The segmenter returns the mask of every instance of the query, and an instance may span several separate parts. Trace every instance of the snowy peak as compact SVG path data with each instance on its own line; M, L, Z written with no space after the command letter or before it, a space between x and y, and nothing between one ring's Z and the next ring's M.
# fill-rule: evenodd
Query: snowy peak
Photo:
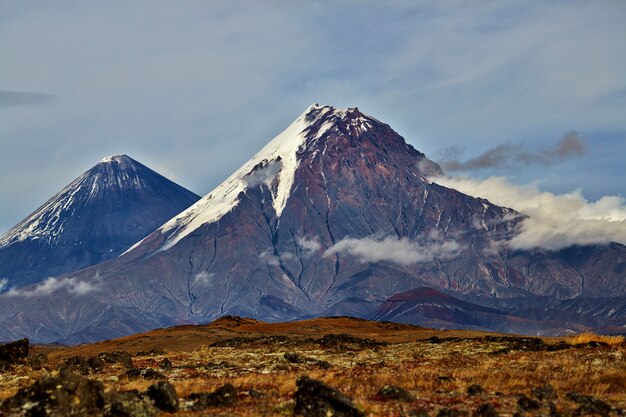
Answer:
M73 181L0 238L0 277L7 278L12 286L37 282L48 277L73 271L117 256L133 244L143 238L165 222L197 201L199 197L129 157L124 154L105 158Z
M216 188L194 205L165 224L160 230L167 239L161 250L169 249L186 236L203 225L217 221L236 207L239 203L241 194L252 188L265 185L271 194L272 202L277 218L281 216L293 189L297 170L304 155L324 154L327 140L339 137L349 137L357 140L376 130L379 137L387 137L404 147L409 147L400 136L387 125L361 112L358 108L338 109L334 107L315 103L310 106L288 127L272 140L246 163Z

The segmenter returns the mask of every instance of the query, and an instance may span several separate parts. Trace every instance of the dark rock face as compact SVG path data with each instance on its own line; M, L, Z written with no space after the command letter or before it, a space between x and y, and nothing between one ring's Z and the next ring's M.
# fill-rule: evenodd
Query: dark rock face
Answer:
M37 313L32 313L34 300L8 301L0 315L0 337L36 334L40 341L70 340L74 343L184 322L202 323L226 314L279 322L307 317L344 315L400 321L442 327L458 327L542 334L626 324L626 309L619 299L626 296L622 265L626 263L626 246L616 244L551 251L493 250L495 241L511 239L520 230L522 218L514 211L433 183L429 177L441 173L440 167L411 146L389 126L355 109L340 110L325 106L312 106L281 136L206 197L156 230L125 255L71 274L75 280L91 279L97 272L105 285L94 295L72 298L71 314L81 320L80 326L70 326L67 317L57 317L42 328L27 328L42 311L54 312L55 301L38 300ZM420 288L431 288L465 302L462 310L455 310L456 301L447 300L443 307L420 301L419 315L406 313L414 299L398 300L403 293ZM394 250L380 250L385 241L421 248L425 256L398 257ZM536 307L547 299L561 302L550 304L549 322ZM593 300L609 295L616 298L614 311ZM586 296L585 308L560 300L575 300ZM293 154L281 153L292 146Z
M7 279L6 287L20 287L86 267L117 256L172 217L197 201L200 197L181 187L129 157L122 155L105 159L79 177L45 203L33 213L0 238L0 277Z
M329 415L337 417L363 417L364 413L354 407L350 398L347 397L335 389L320 381L314 380L307 377L300 377L297 382L297 390L294 396L296 402L294 412L295 416L314 417L325 417Z
M156 407L164 411L171 412L175 412L178 408L179 403L177 394L174 387L169 382L161 381L150 386L145 394L153 401Z
M14 397L8 399L2 403L2 411L8 415L51 416L57 417L68 416L88 416L99 415L104 406L103 385L99 382L91 381L74 374L67 368L62 368L57 375L45 376L29 387L21 389Z

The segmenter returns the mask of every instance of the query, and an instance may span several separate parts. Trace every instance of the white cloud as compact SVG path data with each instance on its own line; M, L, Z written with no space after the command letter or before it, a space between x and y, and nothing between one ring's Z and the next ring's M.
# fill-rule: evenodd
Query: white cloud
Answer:
M272 251L264 251L259 254L259 258L265 262L270 266L279 266L282 260L290 260L294 258L294 255L290 252L284 252L280 254L280 257L276 256Z
M513 184L503 177L493 177L483 180L455 177L437 177L430 180L441 185L455 189L471 196L484 198L498 205L512 208L530 217L523 220L521 232L509 242L511 247L517 249L528 249L538 247L555 250L574 245L603 244L611 242L626 244L626 201L621 196L605 196L594 202L587 201L579 190L565 194L558 194L542 191L534 184L518 186Z
M0 279L0 293L2 292L5 287L6 289L7 283L8 285L8 280L6 279Z
M210 273L206 271L202 271L194 276L194 278L192 286L194 287L199 284L203 285L207 285L210 281L210 279L214 277L217 274L213 273Z
M339 241L325 252L326 256L338 253L355 256L363 262L374 262L387 261L402 265L407 265L431 261L435 258L446 260L456 257L463 248L454 240L443 240L437 233L415 240L404 238L400 239L389 236L384 238L373 236L365 238L345 238Z
M295 239L297 244L302 250L306 255L310 255L320 250L322 246L320 242L318 237L316 236L309 240L306 236L302 236Z
M31 287L26 287L17 289L13 287L2 296L13 297L34 297L50 295L58 291L64 290L71 294L78 295L84 295L90 292L96 291L100 285L98 272L92 281L80 280L73 278L64 278L60 279L53 277L51 277Z

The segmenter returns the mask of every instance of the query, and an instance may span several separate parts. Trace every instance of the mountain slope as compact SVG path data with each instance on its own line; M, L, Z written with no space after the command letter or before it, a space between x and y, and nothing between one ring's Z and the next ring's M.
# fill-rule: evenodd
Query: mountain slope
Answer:
M328 315L371 316L390 296L419 287L428 287L478 300L547 297L555 299L598 296L610 289L615 296L626 295L626 284L618 266L626 257L625 246L581 248L579 252L513 251L500 244L517 233L524 217L514 211L430 182L430 176L441 174L440 167L411 146L389 126L354 109L341 110L314 104L240 169L201 200L164 224L120 257L71 275L52 294L76 307L65 316L78 317L78 321L60 318L47 325L47 330L74 342L93 334L95 310L104 304L117 306L107 318L112 334L119 335L128 319L120 312L134 309L157 323L199 323L227 314L277 321ZM0 328L15 328L18 321L35 334L38 315L45 315L50 305L38 295L43 290L32 286L20 296L6 297L0 316ZM86 293L76 290L78 283L96 288ZM102 338L109 337L106 326L97 325ZM542 325L534 323L526 331L535 332ZM36 302L39 308L25 314ZM608 265L599 271L597 265Z
M198 200L198 196L174 183L127 156L121 155L106 158L76 179L0 238L0 278L5 278L5 287L14 286L18 287L95 264L118 255L169 219Z

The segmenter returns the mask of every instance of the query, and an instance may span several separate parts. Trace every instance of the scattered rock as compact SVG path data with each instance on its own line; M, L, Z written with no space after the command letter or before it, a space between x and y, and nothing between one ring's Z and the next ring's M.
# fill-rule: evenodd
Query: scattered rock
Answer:
M455 409L442 408L437 415L437 417L461 417L461 412Z
M489 342L502 343L507 344L507 348L493 353L506 353L505 350L527 351L531 351L533 352L547 350L547 346L542 339L535 337L523 337L501 336L485 336L482 340Z
M484 393L484 389L478 384L473 384L469 386L467 390L467 394L471 396L479 395L483 393Z
M10 364L20 361L28 357L29 351L29 339L23 339L1 345L0 346L0 361L6 362Z
M106 399L107 403L104 410L104 417L151 417L155 416L160 412L157 408L153 406L150 400L141 396L137 390L120 392L114 391L107 394Z
M443 376L438 376L437 379L438 382L445 383L452 382L454 378L452 376L442 375Z
M188 399L194 402L192 409L195 411L202 410L208 407L222 407L235 405L238 401L237 391L232 384L226 384L212 393L195 393L190 395Z
M65 360L64 364L69 367L72 371L77 372L83 375L89 375L91 368L88 361L86 357L80 356L75 356L69 358Z
M585 395L575 392L567 393L565 397L569 400L576 403L580 406L576 411L576 415L590 415L595 414L603 416L603 417L608 416L612 409L612 407L603 401L594 397Z
M173 385L165 381L159 381L149 387L146 393L149 398L153 401L156 407L164 411L171 412L175 412L178 408L179 403L177 394Z
M139 351L134 355L137 356L159 356L164 355L167 353L166 352L159 348L152 348L151 350L147 351Z
M306 357L302 355L295 353L291 353L289 352L284 354L284 357L287 362L298 364L312 364L317 366L323 369L328 369L333 366L328 362L323 360L319 360L312 358Z
M411 393L405 389L400 387L390 385L386 385L378 391L377 396L385 400L394 400L403 402L407 402L414 401L415 397Z
M370 347L368 348L384 346L388 345L386 342L379 342L374 340L356 337L351 335L345 334L328 334L317 340L316 343L324 347L337 347L344 348L348 345L354 345L360 347Z
M538 410L540 408L538 402L524 395L523 395L518 399L517 404L518 406L521 410L526 411Z
M252 398L258 399L266 397L266 394L263 393L254 389L251 389L246 393Z
M87 361L91 369L96 372L99 372L103 370L105 366L105 363L101 358L97 357L90 357Z
M43 369L43 365L48 361L48 358L46 354L40 354L26 358L26 362L31 368L31 369L35 371Z
M337 417L364 417L364 413L355 408L350 398L349 398L330 386L320 381L306 377L302 377L297 380L297 390L294 395L296 402L294 412L295 416L314 417L325 417L331 415Z
M104 352L99 354L98 357L107 363L119 363L123 365L128 368L133 368L132 356L129 352L123 351L116 351L112 352Z
M251 337L237 337L226 339L219 340L209 345L209 347L236 347L244 345L259 344L285 344L291 342L291 339L285 336L273 335L274 336Z
M92 416L98 414L102 410L104 405L103 386L101 382L89 380L74 373L67 367L63 367L58 371L42 377L36 382L30 386L22 389L14 396L3 402L0 415L23 415L23 411L30 416Z
M531 391L532 393L538 400L543 401L545 400L550 401L557 400L558 396L553 386L547 383L546 385L534 388Z
M148 380L166 380L167 378L161 373L153 369L149 368L133 368L128 370L125 374L128 378L133 379L142 378Z
M169 358L165 358L159 363L159 367L164 370L168 370L172 369L173 365L170 359Z
M472 415L474 417L499 417L499 415L496 410L492 403L485 403L480 406L476 409Z

